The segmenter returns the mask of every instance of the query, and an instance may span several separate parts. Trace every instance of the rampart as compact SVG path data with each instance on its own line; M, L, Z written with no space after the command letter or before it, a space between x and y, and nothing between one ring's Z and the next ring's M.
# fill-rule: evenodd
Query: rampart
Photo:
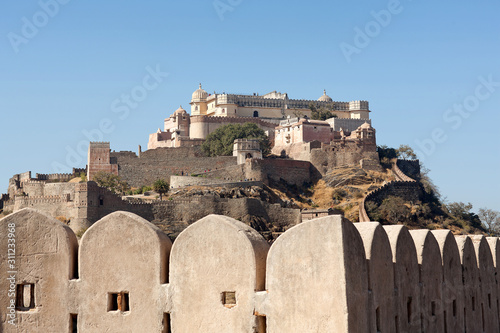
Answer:
M421 200L423 193L423 189L421 184L415 180L407 176L398 166L398 162L402 160L398 160L393 163L392 170L396 180L386 183L382 186L368 193L363 199L359 207L359 222L368 222L370 219L366 211L366 203L370 201L380 205L384 199L390 196L398 196L406 201L415 202ZM413 162L408 164L413 167L420 164L418 161L402 161L405 162ZM418 168L418 174L420 169ZM407 164L402 163L403 165Z
M295 160L280 158L269 158L267 159L247 159L244 164L230 166L220 170L212 170L209 172L199 174L205 177L210 178L215 182L219 179L238 182L248 180L259 181L269 185L269 181L281 182L285 182L289 184L301 186L305 183L310 183L320 175L311 163L307 161Z
M75 175L71 173L64 174L58 173L60 174L39 174L37 173L35 178L38 180L51 181L62 181L60 182L68 181L74 178L76 176Z
M419 160L404 160L398 159L396 162L396 166L398 170L399 170L405 175L413 179L416 179L420 177L420 164Z
M231 188L236 187L244 187L257 186L262 187L264 182L260 181L251 181L247 180L237 182L231 181L225 181L224 179L216 178L195 177L187 176L170 176L170 185L172 189L190 186L196 186L219 187Z
M149 186L159 179L169 179L170 175L175 175L199 173L209 170L213 170L223 168L227 166L236 165L236 157L229 156L213 157L205 157L202 153L200 147L180 147L176 148L160 148L149 150L142 152L140 158L135 153L129 152L110 152L111 163L119 164L118 172L121 178L126 181L133 187Z
M0 220L0 246L6 250L12 236L16 239L15 255L0 251L0 271L11 271L7 265L16 265L13 280L0 279L0 288L14 293L0 293L0 329L4 332L184 332L273 333L280 332L497 332L499 325L499 276L500 242L498 238L479 236L453 236L449 230L411 230L401 225L383 226L375 222L352 224L335 215L302 223L286 231L270 246L255 230L240 222L225 216L210 215L194 223L179 235L174 244L154 225L133 214L118 211L105 217L87 230L79 244L69 228L56 220L35 210L25 209Z

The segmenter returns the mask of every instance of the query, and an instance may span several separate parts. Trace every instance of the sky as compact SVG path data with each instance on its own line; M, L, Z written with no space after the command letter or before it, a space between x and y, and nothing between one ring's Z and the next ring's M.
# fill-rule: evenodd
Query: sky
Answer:
M414 148L447 202L472 202L474 211L482 207L499 210L500 122L500 2L495 0L465 1L374 0L344 1L301 1L221 0L165 1L26 0L3 2L0 14L0 139L2 145L0 169L0 193L6 192L9 178L20 172L47 173L71 172L71 167L86 167L88 141L110 141L112 150L137 152L139 144L146 150L149 134L162 127L163 121L181 105L188 110L192 92L202 83L205 91L247 94L275 91L286 93L293 99L318 99L325 90L336 101L366 100L370 102L372 123L377 131L377 144L393 147L406 144Z

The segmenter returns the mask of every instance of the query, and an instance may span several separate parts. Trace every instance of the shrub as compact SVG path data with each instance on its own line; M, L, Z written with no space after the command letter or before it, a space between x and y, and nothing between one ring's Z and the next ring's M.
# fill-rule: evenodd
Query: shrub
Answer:
M82 237L84 233L89 229L87 228L83 228L79 230L78 230L76 234L77 237L80 238Z
M333 191L332 195L332 199L340 201L347 196L347 191L341 188L337 188Z

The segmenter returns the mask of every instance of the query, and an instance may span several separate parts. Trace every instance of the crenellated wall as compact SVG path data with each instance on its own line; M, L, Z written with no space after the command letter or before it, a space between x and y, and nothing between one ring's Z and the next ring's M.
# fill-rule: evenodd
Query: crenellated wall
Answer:
M342 332L497 332L500 325L498 303L500 243L498 238L478 236L453 236L449 230L409 230L401 225L381 226L378 222L350 223L337 216L330 216L301 223L283 233L271 246L251 227L229 217L209 215L192 224L181 233L173 244L157 227L136 215L125 212L115 212L103 218L87 230L79 244L71 230L60 222L36 210L24 209L0 220L0 247L6 250L15 238L15 252L0 251L0 289L7 292L0 293L0 332L117 332L225 332L229 333Z
M111 152L110 159L112 164L118 164L119 167L118 172L121 178L126 181L129 185L134 187L149 186L159 179L168 179L172 175L199 173L209 170L221 169L232 165L236 165L236 157L231 156L209 157L205 158L199 147L180 147L176 148L161 148L153 149L142 152L140 157L131 152Z
M400 169L398 165L403 165L405 169L411 171L412 175L419 176L420 174L419 160L413 161L396 160L392 166L392 172L396 180L386 183L382 186L368 193L363 199L359 207L359 222L367 222L371 220L367 213L365 204L370 201L380 205L384 199L390 196L395 196L400 197L407 201L415 202L420 200L423 194L423 189L421 184L408 176Z

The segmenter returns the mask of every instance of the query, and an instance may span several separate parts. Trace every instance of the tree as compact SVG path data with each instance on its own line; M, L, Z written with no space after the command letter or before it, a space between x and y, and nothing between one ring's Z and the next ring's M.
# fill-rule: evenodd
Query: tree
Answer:
M301 118L303 117L303 112L299 110L294 110L293 113L294 117Z
M314 103L310 103L309 106L310 111L311 109L311 119L316 120L325 120L331 118L337 118L337 115L333 113L333 103L331 106L327 107L317 107Z
M400 147L396 150L398 158L406 160L413 160L417 159L417 156L413 149L408 145L400 145Z
M130 186L118 176L114 174L103 171L100 171L94 175L93 179L99 186L104 187L114 193L118 193L122 194L126 191L130 189Z
M435 185L429 176L430 169L426 168L420 161L420 175L419 180L423 186L424 190L427 195L429 195L429 199L434 202L439 203L441 199L441 194L437 185Z
M264 156L269 154L271 149L271 145L265 132L253 123L246 123L242 124L229 124L221 127L209 134L206 140L201 147L206 156L231 156L233 152L233 148L234 140L239 139L258 139L260 143L260 147Z
M393 196L389 196L383 200L379 208L379 211L382 218L390 223L395 224L398 222L403 222L407 221L410 215L410 209L406 205L405 200L400 197Z
M167 193L169 190L170 185L169 184L166 180L162 179L159 179L154 182L153 187L154 191L156 191L160 196L160 200L162 200L162 198L163 194Z
M479 229L483 229L479 216L472 212L473 205L470 203L456 202L452 202L454 203L447 204L446 207L448 211L450 216L462 224L466 224Z
M379 155L380 160L384 159L382 158L392 159L397 157L397 153L396 149L388 147L387 145L379 145L381 146L377 146L377 151Z
M479 209L479 213L478 215L481 221L485 226L489 234L497 234L499 230L500 224L500 212L490 209L485 208L481 208Z

